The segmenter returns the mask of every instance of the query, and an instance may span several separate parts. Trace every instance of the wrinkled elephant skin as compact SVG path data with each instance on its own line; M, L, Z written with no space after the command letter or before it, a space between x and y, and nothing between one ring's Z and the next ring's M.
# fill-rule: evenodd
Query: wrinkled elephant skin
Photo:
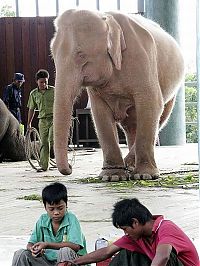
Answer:
M57 165L60 172L64 174L70 174L72 170L68 163L67 147L73 103L81 91L81 86L86 86L90 97L92 114L98 137L103 153L104 161L100 177L106 181L116 181L130 179L158 179L159 173L154 156L154 148L159 129L164 126L171 113L177 92L183 79L184 69L183 57L175 40L155 23L140 16L128 16L114 12L101 14L102 13L83 10L68 10L55 20L56 33L51 43L52 53L56 69L54 120L55 152ZM122 158L118 142L117 124L121 125L125 133L129 150L126 157Z
M3 101L0 98L0 151L1 161L5 159L8 159L12 161L19 161L26 160L25 147L25 142L24 137L20 132L20 125L16 118L15 118L7 108Z

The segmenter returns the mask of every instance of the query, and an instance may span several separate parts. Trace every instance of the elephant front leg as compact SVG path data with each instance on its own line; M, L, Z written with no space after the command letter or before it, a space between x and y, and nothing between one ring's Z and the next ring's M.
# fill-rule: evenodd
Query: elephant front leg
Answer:
M121 122L121 125L125 133L129 151L126 157L124 158L125 164L131 176L132 172L133 173L135 166L135 146L136 128L136 115L135 108L131 107L127 112L128 116Z
M91 103L92 113L97 133L100 144L103 152L103 156L104 160L102 170L99 176L103 181L113 181L128 180L129 177L125 166L119 146L119 143L117 129L112 112L107 103L102 100L98 95L94 95L89 91L90 100L91 98Z
M133 172L131 175L131 179L157 179L159 176L159 171L156 164L154 156L155 138L156 138L159 126L159 121L163 108L162 99L158 100L159 96L156 96L157 102L153 102L148 104L146 103L150 100L143 98L143 102L138 101L136 105L137 120L137 124L135 144L135 167Z

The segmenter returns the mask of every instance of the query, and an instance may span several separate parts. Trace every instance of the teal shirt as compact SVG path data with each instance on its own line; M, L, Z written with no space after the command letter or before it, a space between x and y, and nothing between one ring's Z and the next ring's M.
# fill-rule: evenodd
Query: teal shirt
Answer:
M79 245L83 248L76 252L80 255L84 255L87 253L86 248L86 241L84 236L81 230L80 224L78 220L74 214L72 212L68 211L65 215L55 236L52 229L51 218L47 215L49 214L42 214L38 221L37 222L29 240L29 243L46 242L53 242L57 243L64 242L71 242ZM48 261L56 261L57 259L57 254L56 250L50 249L46 249L45 251L45 255Z
M53 113L54 95L54 87L48 85L46 90L43 92L42 92L37 88L31 91L29 97L27 107L32 110L37 109L39 112L38 118L44 118L53 117Z

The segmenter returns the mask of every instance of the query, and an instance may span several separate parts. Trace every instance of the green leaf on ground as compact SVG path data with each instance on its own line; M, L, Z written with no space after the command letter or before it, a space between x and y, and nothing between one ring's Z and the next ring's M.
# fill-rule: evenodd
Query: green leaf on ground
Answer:
M18 197L17 199L32 200L42 201L42 197L40 195L36 194L32 194L30 195L26 195L22 197Z
M198 189L199 185L199 181L198 174L190 173L184 173L182 174L178 173L180 174L162 175L163 176L156 180L132 180L128 181L110 182L104 182L97 177L93 177L83 178L79 180L78 181L78 182L83 183L103 183L108 187L114 189L120 189L118 190L125 189L129 189L137 187L152 187L173 188L178 188L189 189L193 188L194 189Z

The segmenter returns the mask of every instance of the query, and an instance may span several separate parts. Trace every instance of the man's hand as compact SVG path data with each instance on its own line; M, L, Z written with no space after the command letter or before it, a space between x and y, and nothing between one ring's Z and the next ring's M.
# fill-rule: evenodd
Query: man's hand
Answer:
M37 242L39 243L35 243L30 249L32 253L33 256L35 257L42 256L44 254L46 246L46 243L44 242Z
M27 125L27 129L31 129L31 124L34 117L35 111L34 109L29 109L28 114Z

